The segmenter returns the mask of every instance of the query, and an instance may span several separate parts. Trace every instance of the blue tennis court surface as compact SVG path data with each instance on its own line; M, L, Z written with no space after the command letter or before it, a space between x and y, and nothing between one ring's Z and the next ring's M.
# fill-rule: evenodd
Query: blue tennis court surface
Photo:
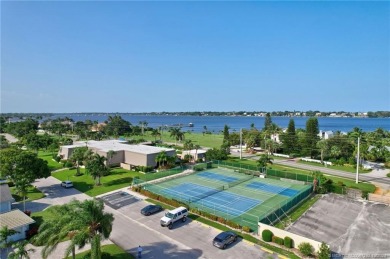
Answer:
M223 192L219 192L210 196L206 197L205 198L194 203L196 207L197 203L198 204L220 212L227 213L228 216L235 217L245 213L247 211L262 203L262 201L249 198L239 195L231 193L225 191Z
M256 189L268 192L286 196L291 197L295 196L300 191L292 189L263 183L257 182L253 182L251 183L246 185L246 187L254 189Z
M176 186L162 190L163 193L172 197L176 197L179 196L186 199L187 201L191 199L192 197L196 197L204 195L206 193L210 193L214 191L218 191L219 190L191 183L183 183Z
M198 204L211 209L219 211L224 212L228 211L228 214L233 217L239 216L254 207L262 203L262 201L253 199L247 197L224 191L225 192L220 192L216 189L211 188L191 183L183 183L176 186L162 190L163 193L168 196L185 198L186 200L190 200L194 197L198 197L208 193L212 195L202 198L204 199L191 203L195 205Z
M227 176L225 176L220 174L209 172L201 172L203 173L198 173L197 176L203 177L205 178L217 180L229 183L232 182L237 181L238 179L238 178Z

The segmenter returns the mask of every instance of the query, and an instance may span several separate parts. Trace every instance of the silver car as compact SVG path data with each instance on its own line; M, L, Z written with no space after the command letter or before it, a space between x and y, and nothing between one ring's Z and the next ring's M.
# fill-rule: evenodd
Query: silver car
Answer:
M213 240L213 245L221 249L225 249L229 244L231 244L237 240L238 236L234 232L226 231L217 235Z

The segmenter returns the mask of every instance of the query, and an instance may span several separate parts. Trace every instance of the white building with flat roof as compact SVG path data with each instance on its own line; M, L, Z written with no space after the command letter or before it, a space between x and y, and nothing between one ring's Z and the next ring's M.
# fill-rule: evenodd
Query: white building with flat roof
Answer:
M113 151L112 157L105 162L109 165L119 165L123 168L130 169L134 166L146 166L155 167L157 164L156 159L157 155L161 152L165 152L169 156L176 156L176 149L159 147L144 145L131 145L126 143L128 142L121 140L111 140L97 141L91 140L89 141L84 141L76 142L72 145L61 146L59 151L59 155L64 159L69 159L72 154L74 149L78 147L86 147L96 153L107 158L107 154L111 151Z

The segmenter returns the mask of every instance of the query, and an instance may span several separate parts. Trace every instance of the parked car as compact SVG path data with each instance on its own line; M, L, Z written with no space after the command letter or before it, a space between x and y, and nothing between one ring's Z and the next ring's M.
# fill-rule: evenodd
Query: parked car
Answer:
M164 209L159 205L149 205L147 206L142 209L141 210L141 214L148 216L155 213L162 211Z
M68 181L63 181L61 184L62 187L69 188L73 187L73 183L72 182L67 180Z
M185 222L187 218L188 214L188 210L184 207L179 207L175 209L168 212L161 218L160 223L161 226L166 226L170 229L172 229L174 223L180 220L183 222Z
M229 244L231 244L236 241L238 236L234 232L226 231L217 235L213 240L213 245L221 249L225 249Z

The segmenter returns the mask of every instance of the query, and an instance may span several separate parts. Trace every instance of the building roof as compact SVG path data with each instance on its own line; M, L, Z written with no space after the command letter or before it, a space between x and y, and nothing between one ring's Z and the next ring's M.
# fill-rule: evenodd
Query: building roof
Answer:
M0 184L0 202L6 202L10 201L13 202L14 200L14 199L11 194L11 192L9 188L8 184L4 183L5 184Z
M96 149L105 152L107 152L111 150L116 151L128 151L136 153L146 154L150 154L159 153L162 151L174 151L174 149L159 147L143 145L135 145L125 144L128 142L121 140L113 140L97 141L91 140L89 141L77 142L73 144L75 145L61 146L64 147L71 148L87 146L87 147Z
M0 228L2 228L6 226L10 229L16 229L16 228L31 224L35 222L34 220L18 209L8 212L0 214Z
M192 150L184 150L183 149L182 154L188 154L193 155L198 154L196 155L203 154L204 154L208 151L200 149L196 150L194 149Z

